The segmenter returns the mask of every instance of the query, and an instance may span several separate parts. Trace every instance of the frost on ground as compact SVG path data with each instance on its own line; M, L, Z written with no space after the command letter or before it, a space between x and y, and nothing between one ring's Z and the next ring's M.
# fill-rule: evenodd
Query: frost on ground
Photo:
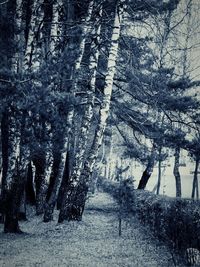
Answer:
M29 221L21 223L21 229L27 233L20 235L2 233L3 229L1 224L0 243L0 266L4 267L25 266L23 267L36 266L46 267L61 266L76 267L80 266L95 267L113 267L117 266L126 267L142 266L157 267L174 266L172 256L167 248L150 237L145 230L134 218L122 222L122 236L118 237L118 209L117 205L110 196L104 193L99 193L88 200L87 207L82 222L73 222L61 224L57 224L56 220L49 223L42 223L42 217L34 217L33 211L29 216Z

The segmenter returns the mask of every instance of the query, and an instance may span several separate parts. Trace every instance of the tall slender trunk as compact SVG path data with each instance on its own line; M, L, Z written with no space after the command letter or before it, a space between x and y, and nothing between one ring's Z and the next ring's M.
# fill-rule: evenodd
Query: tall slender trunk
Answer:
M1 127L2 119L0 116L0 197L1 195L2 181L2 132Z
M22 0L18 0L17 2L16 0L16 10L15 15L16 19L15 20L16 32L14 38L16 45L16 50L13 59L13 64L12 64L14 72L17 73L21 72L21 63L20 65L21 59L22 51L24 44L23 34L22 27L23 26L22 23L23 13L22 15L23 8L23 4L22 6L23 1Z
M199 164L200 160L199 157L196 157L195 164L195 168L193 181L192 192L191 198L192 197L194 200L195 196L195 191L196 193L196 198L199 199L199 194L198 179L198 174Z
M9 119L8 112L6 111L2 113L1 128L1 137L2 155L2 180L1 187L2 185L1 192L1 197L4 198L3 194L4 192L5 187L6 179L8 168L8 147L9 139L8 141L9 131Z
M58 2L55 2L54 4L53 2L52 19L51 28L50 45L50 49L49 49L52 56L55 55L55 50L58 39L58 31L59 15L59 9Z
M74 114L74 106L72 105L68 108L70 109L67 116L66 129L66 131L64 135L64 142L63 151L61 152L61 156L58 174L56 177L55 182L53 186L51 194L46 204L45 212L44 217L44 221L47 222L53 219L53 213L58 196L59 190L62 180L64 172L67 154L69 138L70 138L70 134L72 126ZM74 70L71 77L73 81L72 86L70 90L70 91L73 95L77 88L78 77L84 52L85 40L86 36L83 36L83 37L80 44L80 51L79 55L75 64ZM87 28L87 23L84 28L84 33Z
M32 12L31 17L29 30L27 44L25 49L25 53L24 57L23 66L25 71L31 70L32 67L34 67L34 69L39 66L39 60L37 48L36 33L39 34L42 21L43 17L43 10L42 8L43 0L33 0L33 2L31 10Z
M21 197L19 211L18 217L20 221L21 220L25 221L27 220L26 213L26 195L25 186L23 186L22 192L23 190Z
M18 175L17 179L19 180L20 188L19 187L20 197L19 214L19 218L25 220L26 218L26 192L25 188L27 179L28 171L28 167L30 160L30 151L29 147L21 142L20 147L20 155L19 162Z
M64 203L59 216L59 223L66 219L67 220L80 220L84 209L88 187L89 178L91 174L98 155L100 145L101 145L104 132L106 126L106 122L109 114L110 103L112 92L113 82L115 71L116 62L118 51L118 45L120 33L120 26L123 10L123 5L119 5L116 9L115 17L114 22L111 43L108 60L107 71L106 78L105 79L104 94L101 106L99 112L99 121L95 133L94 140L87 159L86 159L81 177L81 179L77 179L77 176L72 179L69 187L68 188L67 196Z
M40 192L44 178L45 164L45 153L42 153L42 154L34 158L33 162L35 167L35 181L36 197L36 214L39 215L43 212L40 211L40 206L42 206L41 202L42 204L41 196Z
M88 141L88 137L91 124L91 122L93 115L93 109L95 97L96 72L97 68L99 54L99 50L96 47L99 41L100 29L100 23L96 29L95 29L93 34L97 35L96 36L96 40L92 42L91 47L91 54L89 62L90 82L87 93L88 95L87 99L87 103L85 107L80 130L77 147L76 151L76 155L74 161L73 167L73 171L70 177L65 194L64 194L59 217L59 221L63 221L67 212L66 210L65 210L67 206L66 203L70 201L68 198L69 196L68 191L70 190L74 190L71 188L75 187L78 182L80 178L81 172L83 168L83 163L86 149Z
M8 167L5 181L5 200L6 206L5 215L5 219L4 232L21 232L19 228L18 222L20 213L20 208L25 190L25 186L27 174L27 170L28 164L30 160L30 152L29 148L27 144L26 134L27 120L26 116L22 112L16 111L12 111L12 107L11 110L12 112L9 113L9 130L8 143L9 147L8 152Z
M61 209L63 197L68 183L69 182L70 172L70 163L71 163L72 152L69 147L68 150L66 159L65 168L64 170L62 182L60 187L57 201L57 209L59 210Z
M59 167L58 173L55 179L53 187L49 198L47 202L46 202L44 214L44 219L43 217L44 222L48 222L52 220L53 220L53 213L56 203L58 196L60 186L62 181L63 173L64 171L67 154L68 138L65 138L64 143L63 149L61 153L61 155Z
M146 168L142 175L141 180L140 178L139 184L137 189L141 189L143 190L145 189L149 179L150 178L153 171L154 165L155 165L156 151L156 145L154 142L153 144L150 156L148 160L148 163Z
M55 179L50 195L47 200L45 209L44 218L44 222L48 222L53 219L53 213L58 196L63 177L67 155L68 146L73 120L74 112L74 108L72 104L68 113L66 127L67 127L66 132L64 135L64 142L63 149L61 153L61 155L58 173ZM83 22L83 35L80 44L79 43L80 52L75 64L74 69L71 76L72 81L72 85L70 91L73 95L76 92L79 73L83 56L84 52L85 43L87 30L88 29L88 25L87 25L91 18L92 11L93 5L93 1L91 1L89 5L88 11L88 15L84 24Z
M42 162L40 161L38 166L40 171L39 176L39 182L37 190L36 205L36 214L39 215L43 214L44 210L45 202L47 194L48 186L49 186L50 178L52 170L53 160L52 142L52 138L51 125L48 123L46 121L44 125L45 129L45 133L47 141L44 149L45 151L44 161Z
M73 118L74 111L72 110L68 112L67 121L66 131L64 135L63 148L61 152L60 162L59 164L58 173L56 176L50 195L46 203L44 215L44 222L48 222L52 220L53 218L53 213L58 196L58 195L62 180L65 167L66 160L68 148L68 144L70 136L70 134Z
M29 162L27 172L27 178L25 187L26 197L26 202L31 205L35 205L36 204L36 200L35 191L33 183L33 173L32 166L31 162Z
M3 201L5 204L5 217L4 232L20 232L18 221L18 208L20 195L19 194L19 180L17 180L17 177L19 166L20 140L19 128L18 125L17 120L13 113L10 109L8 112L8 137L7 141L8 147L5 147L7 156L7 169L4 173L5 177L3 177L3 188L2 193L3 197Z
M161 167L162 163L162 159L161 158L162 152L162 148L160 145L158 156L159 157L158 160L158 180L156 194L158 195L160 192L161 178L161 172L162 170L161 169L162 165Z
M181 189L181 178L179 170L180 158L180 147L176 147L175 150L175 152L174 157L175 155L174 167L173 172L175 177L176 187L176 197L181 197L182 194Z

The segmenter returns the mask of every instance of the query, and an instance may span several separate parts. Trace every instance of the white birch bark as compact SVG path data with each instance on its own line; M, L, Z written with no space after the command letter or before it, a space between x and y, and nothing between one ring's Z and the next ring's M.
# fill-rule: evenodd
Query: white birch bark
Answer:
M21 54L20 52L22 48L23 44L22 43L22 9L22 0L18 0L17 2L16 0L16 21L15 19L16 25L17 33L15 33L14 39L17 47L16 52L14 56L13 63L13 69L15 73L18 73L19 71L19 63Z
M88 27L89 22L90 23L94 6L94 1L90 1L88 9L87 17L86 17L85 21L81 22L83 23L82 32L82 39L79 47L80 51L80 52L75 64L75 68L73 74L73 83L71 91L72 93L76 92L77 88L77 85L79 74L80 69L85 47L85 43L87 34L89 34L91 30L91 27ZM87 131L88 127L87 123L88 119L87 118L92 116L91 104L89 104L88 107L85 112L85 118L83 118L84 122L82 125L80 134L81 136L85 135L85 131ZM91 58L90 63L91 62L90 66L89 66L91 71L92 68L93 72L93 73L91 81L91 92L95 91L95 86L96 66L96 58L95 60ZM75 160L75 172L74 170L75 174L78 170L76 172L77 167L77 163L79 163L79 158L81 157L76 157ZM77 150L81 150L81 144ZM93 102L93 95L90 101ZM74 113L74 109L72 108L71 112ZM94 54L97 56L98 58L98 54ZM72 114L73 118L74 114ZM67 124L69 124L68 121ZM71 116L70 119L71 121Z
M90 83L87 94L88 94L87 101L82 119L82 123L81 125L76 154L74 161L73 171L71 176L70 179L70 183L71 181L75 187L76 185L78 180L79 180L83 166L83 161L86 148L88 139L89 130L91 125L91 121L93 116L93 111L95 96L95 92L96 76L97 68L99 53L99 49L96 47L99 42L99 38L101 29L101 25L99 24L96 28L92 34L97 36L96 37L96 43L93 39L93 41L91 45L91 54L89 62L90 80L91 78Z
M52 169L53 163L53 153L52 134L52 128L50 123L49 122L45 122L45 129L47 137L47 141L45 147L45 164L44 177L44 181L45 185L48 185L50 181L50 177Z
M23 65L26 71L32 68L32 67L36 68L39 66L39 62L38 53L36 46L36 33L38 30L39 25L42 20L43 16L43 12L41 7L43 2L43 0L34 0L33 2L31 19L30 24L28 39L26 47Z
M16 170L17 162L19 158L20 154L20 135L19 130L17 126L16 119L15 120L14 116L10 115L9 124L9 141L8 160L8 166L7 175L5 181L5 189L9 191L11 190L13 182L13 178Z
M69 136L71 131L74 114L74 108L72 104L68 113L67 120L67 127L66 132L64 136L64 145L63 150L61 153L61 159L60 161L58 174L55 180L54 186L52 190L52 193L46 205L44 217L44 222L48 222L48 221L52 220L52 216L55 205L58 195L61 184L64 171L67 154L68 143L69 141ZM82 38L79 47L80 52L78 57L75 63L74 70L72 74L72 79L73 81L70 93L74 94L76 92L79 75L81 73L79 73L84 52L86 37L89 31L88 23L90 22L92 14L93 6L93 1L91 1L88 8L88 13L86 19L81 23L83 23L82 32Z
M84 167L84 174L83 178L87 179L87 181L83 181L78 179L80 175L81 168L79 166L75 171L76 175L71 176L69 185L67 193L64 197L61 210L59 216L59 223L66 219L69 220L74 219L79 220L82 214L84 207L84 203L79 203L85 201L85 182L88 182L88 179L92 171L98 155L99 148L101 144L105 128L109 110L112 91L113 80L115 72L116 61L118 52L118 44L120 33L120 25L122 17L123 9L120 5L120 10L116 9L116 12L114 21L113 30L110 49L109 54L108 62L106 79L105 80L104 95L101 107L99 113L99 121L98 125L96 129L95 135L88 159L86 161ZM82 154L84 150L84 141L81 145L81 151L78 153L82 153L76 156L80 159L82 158ZM82 134L88 134L85 125L82 129ZM91 82L95 84L94 78ZM88 127L88 123L84 124ZM82 185L84 189L82 191ZM78 162L81 164L81 162L77 161ZM74 188L77 187L77 190ZM88 113L87 116L88 119Z
M110 104L112 93L113 83L115 72L116 62L117 58L119 41L121 24L123 13L124 0L123 2L122 0L118 8L116 9L114 22L111 43L107 66L107 71L105 79L105 83L102 103L99 112L99 120L95 133L95 135L91 149L87 160L86 160L84 168L88 176L92 171L98 155L99 148L102 143L102 140L106 125L106 122L109 114Z
M87 35L91 29L91 27L89 27L91 20L92 14L94 3L94 1L90 1L88 9L88 12L85 20L82 21L83 26L82 27L82 35L83 37L80 44L80 54L76 62L75 68L76 70L80 69L81 64L83 55L82 51L84 51L86 38Z
M52 24L51 22L51 35L50 48L50 52L53 57L55 54L55 50L56 44L58 40L58 31L59 15L59 9L58 2L55 2L53 5Z
M38 194L37 193L36 206L36 214L39 215L43 213L44 212L44 208L46 197L47 192L50 181L50 178L52 170L53 164L53 160L52 133L51 124L47 122L45 124L45 129L46 135L47 140L45 146L45 158L44 165L45 163L44 172L41 178L41 182Z

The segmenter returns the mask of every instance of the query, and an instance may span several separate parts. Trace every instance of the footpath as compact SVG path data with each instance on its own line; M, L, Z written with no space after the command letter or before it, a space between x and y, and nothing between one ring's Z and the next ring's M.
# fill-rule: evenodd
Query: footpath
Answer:
M86 208L82 222L66 222L63 224L57 224L55 213L55 221L48 223L42 223L42 217L35 217L33 211L29 216L29 220L21 223L21 229L26 233L21 235L9 234L2 233L3 229L2 224L0 228L0 267L31 267L35 266L46 267L55 267L59 266L66 267L141 267L163 267L184 266L182 265L174 265L173 256L167 247L155 239L133 216L122 220L122 233L119 237L119 219L118 221L119 207L112 197L105 193L99 193L88 199Z

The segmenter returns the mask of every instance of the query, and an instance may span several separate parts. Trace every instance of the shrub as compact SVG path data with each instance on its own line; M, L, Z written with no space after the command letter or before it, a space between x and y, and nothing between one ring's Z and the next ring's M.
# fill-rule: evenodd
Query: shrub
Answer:
M110 194L117 200L119 204L123 206L124 210L125 213L129 212L131 213L135 213L135 199L134 192L135 192L132 181L128 179L124 180L120 182L115 182L104 179L101 179L100 184L104 191Z
M136 212L141 222L147 224L151 227L158 237L164 240L169 241L173 244L175 248L180 249L185 249L189 247L200 249L200 202L198 201L188 199L172 198L164 196L158 196L146 191L135 190L136 200Z
M134 190L133 186L128 183L123 184L126 188L126 205L131 212L136 212L137 216L141 222L146 225L149 225L158 238L162 240L172 244L175 249L184 250L188 248L195 248L200 250L200 201L189 199L173 198L165 196L154 195L153 193L143 190ZM112 182L108 180L102 179L101 184L103 190L110 194L119 201L120 194L119 193L120 187L120 183Z

